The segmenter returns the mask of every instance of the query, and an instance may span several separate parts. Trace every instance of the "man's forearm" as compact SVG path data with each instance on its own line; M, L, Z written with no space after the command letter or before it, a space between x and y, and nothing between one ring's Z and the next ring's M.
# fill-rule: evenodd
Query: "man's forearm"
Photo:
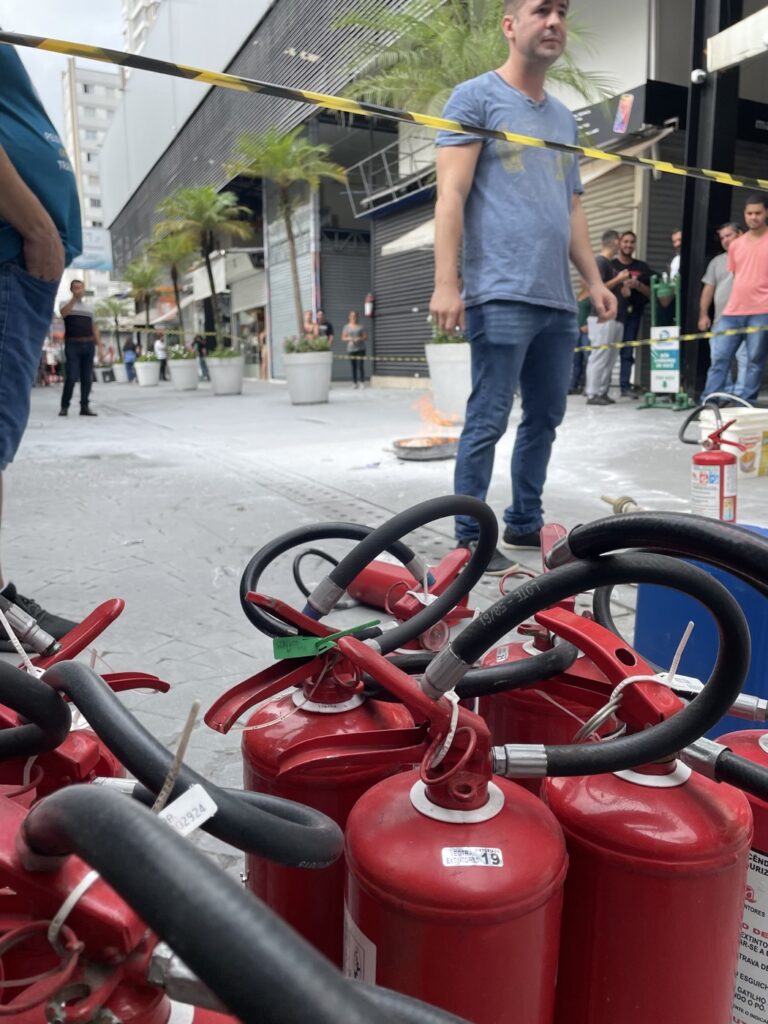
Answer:
M55 229L52 219L40 201L21 178L2 147L0 147L0 217L10 224L26 239L33 239L44 235Z
M715 289L713 285L704 285L700 298L699 309L700 316L708 316L714 295Z
M444 285L453 286L458 284L458 261L459 247L463 231L464 203L459 193L449 193L438 198L435 209L435 282L437 286Z

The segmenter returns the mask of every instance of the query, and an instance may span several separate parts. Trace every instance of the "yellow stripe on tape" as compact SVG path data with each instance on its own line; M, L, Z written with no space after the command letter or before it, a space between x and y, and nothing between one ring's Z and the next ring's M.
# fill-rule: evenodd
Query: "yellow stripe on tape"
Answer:
M726 184L733 187L768 190L768 179L735 176L723 171L690 167L644 157L635 157L606 152L600 149L550 141L509 132L499 131L418 113L348 99L332 95L282 86L224 72L217 72L111 49L51 38L0 31L0 43L29 47L182 78L224 88L261 94L313 105L321 108L364 116L419 124L433 129L505 141L526 147L543 148L597 160L656 170L664 173Z

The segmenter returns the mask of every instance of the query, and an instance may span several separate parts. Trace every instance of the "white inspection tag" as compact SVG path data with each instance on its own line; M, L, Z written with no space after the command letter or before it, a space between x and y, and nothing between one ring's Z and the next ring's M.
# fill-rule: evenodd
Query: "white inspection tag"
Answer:
M216 814L217 806L211 797L200 784L195 784L160 812L158 817L163 820L182 836L188 836Z
M503 867L503 855L501 849L480 847L455 847L442 849L442 862L444 867L461 867L465 866L484 867Z

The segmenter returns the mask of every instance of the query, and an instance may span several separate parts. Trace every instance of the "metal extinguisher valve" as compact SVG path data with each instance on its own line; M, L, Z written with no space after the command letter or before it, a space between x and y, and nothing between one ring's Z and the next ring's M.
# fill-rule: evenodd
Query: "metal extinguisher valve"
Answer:
M55 653L59 646L55 638L43 630L38 624L36 620L17 605L0 595L0 608L4 613L15 635L20 642L29 646L38 654L44 654Z

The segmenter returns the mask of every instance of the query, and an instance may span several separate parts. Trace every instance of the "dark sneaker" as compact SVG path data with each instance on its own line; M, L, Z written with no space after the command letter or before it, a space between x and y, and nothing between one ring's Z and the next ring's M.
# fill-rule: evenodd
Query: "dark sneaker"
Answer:
M37 602L18 593L14 584L8 583L0 593L9 601L16 605L37 621L40 628L58 640L72 630L78 623L53 614L47 611ZM12 652L16 650L4 629L0 623L0 651Z
M538 530L525 534L516 534L507 526L504 531L502 542L502 546L508 549L519 550L541 550L541 545L540 533Z
M607 404L616 404L616 401L609 396L610 395L604 394L606 395L600 396L604 398Z
M489 562L484 571L485 575L502 576L510 572L517 571L520 567L518 564L507 559L498 549L495 548ZM477 541L473 540L463 543L459 543L456 547L466 548L473 553L477 545Z
M82 416L87 416L94 417L98 415L97 413L93 411L89 409L81 409L80 414Z
M586 404L592 406L607 406L615 403L606 396L598 395L587 398Z
M61 408L59 412L58 416L66 416L68 415L68 411L69 410Z

